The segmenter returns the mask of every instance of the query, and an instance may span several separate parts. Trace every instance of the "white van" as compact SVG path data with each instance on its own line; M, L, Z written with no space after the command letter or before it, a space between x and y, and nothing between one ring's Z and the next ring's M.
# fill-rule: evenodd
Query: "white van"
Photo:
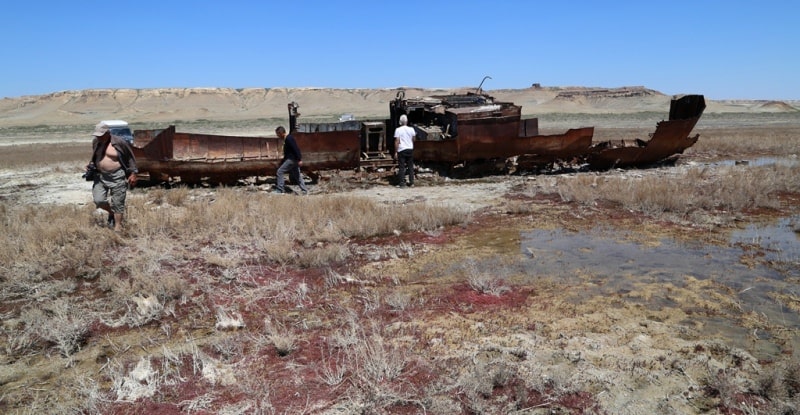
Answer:
M116 136L123 139L132 145L133 143L133 136L127 122L122 120L104 120L99 123L108 127L109 131L112 136Z

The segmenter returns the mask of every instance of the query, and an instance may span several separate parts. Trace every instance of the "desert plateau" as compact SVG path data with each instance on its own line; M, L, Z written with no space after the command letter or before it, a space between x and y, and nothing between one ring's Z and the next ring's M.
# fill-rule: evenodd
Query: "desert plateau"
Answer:
M549 171L447 177L420 166L414 188L393 187L389 171L328 171L309 173L309 196L271 195L275 172L269 171L228 186L145 183L130 190L126 228L119 234L108 229L92 202L91 184L80 177L91 153L91 133L98 120L122 119L136 129L177 126L183 131L270 137L277 125L287 125L287 103L300 102L303 120L335 121L346 113L358 119L385 116L398 89L265 88L176 88L67 91L0 99L0 351L0 413L15 414L800 414L800 101L706 99L707 107L693 132L700 140L672 163L634 169L586 170L577 166ZM667 114L672 96L644 87L534 87L483 92L522 106L523 117L538 117L541 131L558 132L574 127L595 126L595 140L644 139ZM405 96L443 94L457 90L405 87Z

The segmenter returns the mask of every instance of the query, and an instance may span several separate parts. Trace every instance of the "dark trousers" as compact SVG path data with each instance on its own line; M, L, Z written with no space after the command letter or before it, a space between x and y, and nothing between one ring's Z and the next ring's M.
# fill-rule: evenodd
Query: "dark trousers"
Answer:
M405 176L408 171L409 180L408 181L409 185L413 185L414 181L414 174L413 149L406 149L398 153L398 178L401 185L405 185Z
M299 165L294 159L286 159L280 166L276 174L276 190L280 192L285 192L285 180L284 175L288 173L292 181L299 186L304 195L308 191L302 178Z

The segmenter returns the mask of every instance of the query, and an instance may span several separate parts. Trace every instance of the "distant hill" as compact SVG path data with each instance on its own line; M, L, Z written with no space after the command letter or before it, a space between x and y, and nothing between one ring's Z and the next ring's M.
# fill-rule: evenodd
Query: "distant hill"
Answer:
M0 126L63 125L93 124L102 119L122 119L132 122L165 122L202 120L229 121L287 117L287 104L293 101L297 102L304 117L336 117L345 113L352 114L359 118L376 118L388 116L388 104L401 88L378 89L286 88L166 88L162 89L99 89L55 92L43 95L0 99ZM579 87L534 87L522 89L502 89L485 91L499 100L513 102L523 107L523 115L554 113L628 113L650 111L667 112L671 96L642 87L599 88ZM777 112L798 111L797 102L759 101L707 101L707 112ZM426 89L409 87L404 89L407 97L447 94L475 89Z

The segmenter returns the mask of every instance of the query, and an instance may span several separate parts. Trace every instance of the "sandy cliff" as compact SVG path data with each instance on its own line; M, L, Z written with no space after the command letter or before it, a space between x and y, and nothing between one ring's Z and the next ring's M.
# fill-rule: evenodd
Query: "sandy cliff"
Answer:
M101 119L117 118L135 122L167 122L205 119L218 121L282 118L287 116L287 104L292 101L297 102L304 117L337 117L346 112L361 118L387 116L388 102L395 97L399 89L265 88L166 88L162 89L100 89L56 92L44 95L0 99L0 126L61 125L94 124ZM499 100L513 102L522 106L524 115L551 113L624 113L648 111L664 112L668 107L671 96L642 87L602 88L570 87L534 87L523 89L502 89L485 91ZM798 111L798 102L765 101L708 101L708 112L775 112ZM407 97L452 93L472 89L426 89L405 87Z

